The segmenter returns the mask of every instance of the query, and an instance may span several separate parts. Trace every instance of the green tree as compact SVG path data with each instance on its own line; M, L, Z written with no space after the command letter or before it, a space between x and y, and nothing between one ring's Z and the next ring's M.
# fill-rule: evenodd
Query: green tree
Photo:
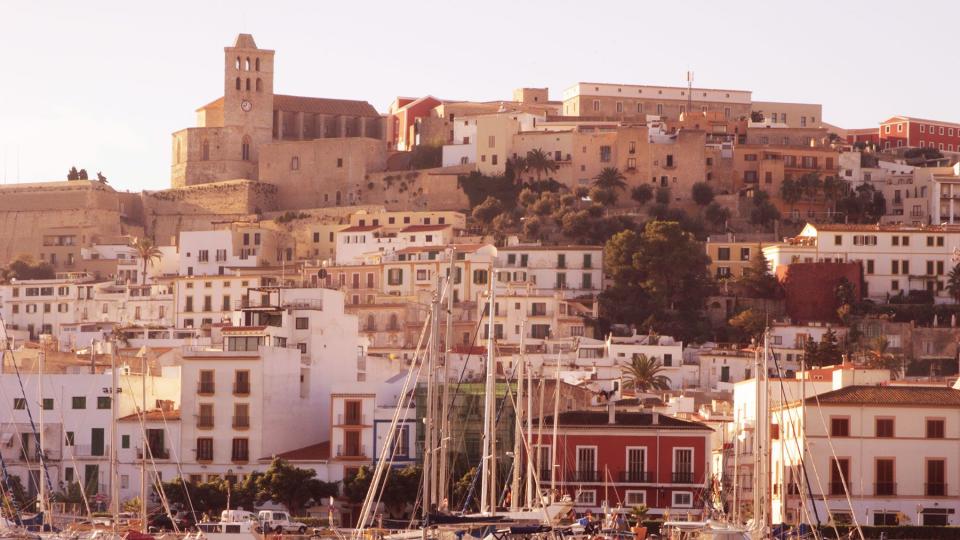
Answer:
M518 199L519 204L525 208L529 207L538 201L540 197L537 193L527 187L520 192Z
M774 221L780 218L780 212L769 199L769 195L765 192L761 190L755 190L753 195L749 221L752 225L768 226Z
M436 168L442 166L442 146L438 145L423 145L421 144L414 147L410 153L409 168L413 170Z
M785 178L780 187L780 197L788 206L792 207L801 200L803 193L802 189L798 182L790 178Z
M641 206L652 200L654 195L652 187L648 184L641 184L631 189L631 198Z
M601 308L603 316L615 323L640 325L652 316L664 326L659 331L672 334L684 339L696 334L695 323L702 320L701 310L710 286L707 270L709 259L694 237L675 222L651 221L646 224L641 233L627 230L614 234L606 244L604 252L604 267L613 282L601 295Z
M737 314L728 321L729 325L741 332L743 337L742 341L747 342L752 338L759 341L762 337L767 325L767 318L762 312L752 309L745 309Z
M258 487L262 500L268 500L281 504L287 508L291 515L302 515L302 511L312 502L318 503L327 497L338 495L338 484L325 482L315 478L316 472L311 469L300 469L279 458L274 458L270 465L258 481Z
M839 346L836 334L832 329L828 329L823 335L818 345L817 358L820 365L835 365L842 363L842 352Z
M666 205L670 204L671 198L671 192L669 187L664 186L657 188L655 195L655 199L656 203Z
M84 501L83 492L79 483L77 482L69 482L59 491L53 495L53 501L58 502L83 505Z
M525 217L523 224L523 233L528 239L537 240L541 240L544 230L544 226L543 219L538 216Z
M503 204L497 199L491 196L482 203L474 208L472 214L473 219L482 224L488 226L492 223L494 219L504 211Z
M543 174L549 175L559 169L558 164L550 158L549 154L545 153L541 148L528 151L526 158L526 163L527 169L535 172L538 183Z
M616 167L604 167L593 179L593 187L612 191L620 189L624 189L627 187L626 178Z
M144 284L147 274L147 268L154 260L158 262L162 260L163 254L161 250L156 246L150 238L144 237L137 237L132 240L131 246L136 252L138 257L141 261L141 284Z
M698 182L693 184L692 189L692 197L695 203L701 207L705 207L713 202L715 195L711 186L705 182Z
M803 197L812 202L816 200L822 190L823 184L818 173L809 173L802 175L798 181L798 187Z
M358 504L363 502L370 488L372 481L372 472L369 466L364 466L359 468L353 476L348 478L345 477L343 481L343 494L351 503Z
M100 183L105 184L109 183L108 182L107 178L100 172L98 170L97 175L97 179Z
M947 290L956 303L960 303L960 262L951 269L948 275L947 282Z
M390 470L385 483L382 501L389 515L396 518L403 517L407 514L406 510L413 505L411 494L417 492L421 483L422 471L419 466L411 465L403 468Z
M769 263L762 251L758 246L751 257L749 266L744 269L742 276L736 279L735 283L743 289L744 293L751 298L774 299L780 295L781 288L779 283L775 276L770 273L769 267Z
M869 347L865 352L865 360L868 367L875 369L886 369L890 371L892 378L896 378L903 375L904 369L902 356L891 351L888 340L884 336L879 336L873 340Z
M721 227L727 223L731 216L731 213L729 209L714 201L709 204L704 211L704 216L705 220L716 227Z
M67 176L67 180L70 181L80 180L79 170L75 167L77 166L72 166L68 172Z
M593 201L605 206L611 206L615 204L618 198L616 191L614 189L608 188L595 187L590 190L590 199Z
M528 164L526 158L523 156L517 156L507 160L505 171L505 176L515 182L519 182L522 180L522 176L528 169Z
M23 280L34 279L53 279L55 276L55 271L52 265L44 261L36 261L30 254L20 254L5 267L0 268L0 281L4 282L8 282L13 279Z
M630 362L621 365L621 374L624 380L624 386L642 392L647 392L653 390L666 390L670 389L671 380L666 376L662 374L664 367L657 358L649 358L643 353L634 354Z

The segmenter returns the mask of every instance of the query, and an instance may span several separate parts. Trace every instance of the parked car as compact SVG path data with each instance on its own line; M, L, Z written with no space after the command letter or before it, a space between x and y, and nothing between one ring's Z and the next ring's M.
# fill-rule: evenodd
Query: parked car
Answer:
M263 510L259 512L258 519L264 531L271 531L279 533L283 532L305 534L307 530L307 526L304 523L291 521L289 514L284 511Z

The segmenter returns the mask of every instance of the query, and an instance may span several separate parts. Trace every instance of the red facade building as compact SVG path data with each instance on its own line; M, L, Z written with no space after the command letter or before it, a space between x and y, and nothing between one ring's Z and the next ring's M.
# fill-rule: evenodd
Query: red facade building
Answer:
M880 145L883 149L902 147L933 148L943 151L951 152L960 151L960 124L902 116L894 116L880 124L878 136L880 141Z
M708 494L712 429L703 424L651 412L571 411L560 413L558 423L555 474L558 491L574 498L577 512L599 511L605 503L611 508L620 503L625 509L645 504L654 515L700 515L706 505L705 498ZM549 463L553 417L544 418L544 439L540 445L541 463ZM544 466L540 473L541 487L548 488L552 472Z

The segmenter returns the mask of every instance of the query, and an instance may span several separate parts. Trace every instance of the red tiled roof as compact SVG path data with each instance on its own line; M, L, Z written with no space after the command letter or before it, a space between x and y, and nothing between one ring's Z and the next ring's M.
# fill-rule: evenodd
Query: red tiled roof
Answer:
M960 226L954 225L914 225L892 224L841 224L813 224L813 227L820 231L855 232L960 232Z
M940 407L954 408L960 406L960 390L946 387L893 386L850 386L806 399L806 404L860 405L875 405L879 406L904 405Z
M273 98L273 106L274 110L280 109L293 112L303 112L323 114L380 118L380 115L372 105L366 101L292 96L275 94Z
M317 461L328 460L330 457L330 441L323 441L318 443L279 454L275 456L288 461Z
M452 225L446 224L439 224L435 225L413 225L403 228L400 232L404 233L413 232L422 232L437 231L446 229L452 227Z
M882 122L881 125L889 123L895 123L905 121L923 123L930 123L948 126L960 126L960 124L953 122L937 120L926 119L907 116L894 116Z
M569 411L558 414L558 425L565 427L590 427L599 429L649 427L657 429L680 429L713 431L710 427L698 422L681 419L658 413L617 411L615 415L615 423L610 425L607 411ZM546 416L543 424L552 424L553 420L552 416ZM654 415L658 417L654 424Z

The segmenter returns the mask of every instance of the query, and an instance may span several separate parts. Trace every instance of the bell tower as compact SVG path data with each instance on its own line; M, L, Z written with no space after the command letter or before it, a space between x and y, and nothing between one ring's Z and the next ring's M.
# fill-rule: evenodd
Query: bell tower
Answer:
M259 49L251 34L239 34L233 46L225 48L223 123L228 139L225 155L226 159L245 161L253 164L247 177L256 178L256 165L258 158L258 146L272 142L273 118L273 92L274 50Z

